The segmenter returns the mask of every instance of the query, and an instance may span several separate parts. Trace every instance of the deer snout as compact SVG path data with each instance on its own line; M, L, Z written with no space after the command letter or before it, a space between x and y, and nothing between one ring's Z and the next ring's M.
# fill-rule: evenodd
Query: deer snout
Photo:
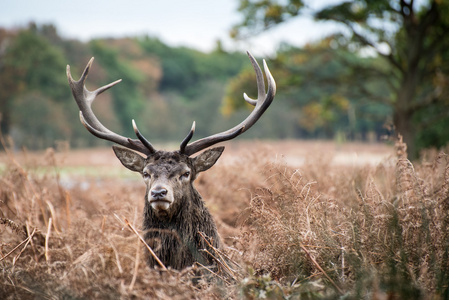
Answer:
M161 199L165 198L168 192L167 189L159 187L151 190L151 197L154 199Z
M169 188L165 187L162 185L157 184L152 188L151 189L148 194L148 200L152 208L158 211L165 211L169 209L174 200L173 198L173 194Z

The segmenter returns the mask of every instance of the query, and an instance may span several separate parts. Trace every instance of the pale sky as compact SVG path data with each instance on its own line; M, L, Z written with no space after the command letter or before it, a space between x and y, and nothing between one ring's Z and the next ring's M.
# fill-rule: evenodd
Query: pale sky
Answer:
M74 38L86 41L92 38L101 37L116 37L146 35L157 37L167 44L174 46L187 46L204 51L209 51L213 49L216 41L220 39L227 50L248 50L257 55L271 55L282 40L298 46L320 39L338 29L332 24L318 24L309 17L301 17L251 39L237 43L229 38L229 30L243 18L237 11L238 0L166 0L162 1L140 0L78 0L74 1L54 0L0 0L0 26L8 28L24 26L31 21L41 24L46 23L52 23L58 28L59 34L67 38ZM313 5L319 7L330 3L341 2L341 0L315 0Z

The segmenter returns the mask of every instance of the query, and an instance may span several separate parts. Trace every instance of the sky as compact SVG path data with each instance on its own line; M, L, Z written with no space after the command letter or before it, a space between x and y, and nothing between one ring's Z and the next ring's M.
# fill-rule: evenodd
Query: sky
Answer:
M79 0L75 1L53 0L0 0L1 4L0 15L0 27L11 28L25 26L32 21L38 24L50 23L56 26L60 35L67 38L73 38L85 41L93 38L147 35L160 38L164 42L172 46L188 46L205 52L213 50L217 40L221 40L226 50L248 50L257 55L268 55L273 54L281 42L287 42L299 46L318 40L337 30L336 25L318 23L314 22L310 16L296 18L267 32L244 41L236 42L229 37L229 30L242 19L242 15L237 11L238 0L166 0L162 1L140 0ZM339 2L342 0L311 0L316 8L331 3Z

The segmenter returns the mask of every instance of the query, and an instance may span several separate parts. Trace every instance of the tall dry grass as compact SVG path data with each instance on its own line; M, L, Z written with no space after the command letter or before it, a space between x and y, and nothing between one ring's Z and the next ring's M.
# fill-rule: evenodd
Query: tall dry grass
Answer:
M242 249L246 249L244 255L249 264L254 267L256 274L269 274L283 286L288 286L291 295L312 295L317 298L338 297L345 295L345 299L377 299L381 298L396 299L449 299L449 264L448 260L449 244L449 167L447 154L427 152L427 160L413 165L406 157L404 144L399 140L396 145L397 155L375 167L333 167L325 162L315 164L311 161L298 171L278 164L272 164L266 171L267 181L265 187L258 188L248 208L250 215L246 220L247 226L241 236Z
M79 185L67 190L61 184L58 172L47 172L43 175L36 175L39 167L55 167L54 152L50 150L41 160L42 164L29 163L19 164L11 154L8 158L8 162L0 180L0 217L1 229L0 260L1 274L0 299L126 299L146 297L151 298L171 299L202 298L213 288L201 282L193 284L194 268L180 272L172 270L167 271L151 270L145 265L145 253L139 240L126 226L123 220L124 216L139 228L143 206L143 198L144 189L133 184L117 184L117 180L92 180L93 184L86 188Z
M399 141L396 146L396 155L375 166L334 166L324 153L309 156L300 168L294 170L262 145L239 153L239 158L216 166L198 178L196 184L216 220L220 232L227 246L225 250L230 262L231 272L206 275L198 280L195 270L198 266L182 271L149 269L145 263L146 249L122 221L125 216L138 230L141 222L144 189L142 183L117 179L90 178L90 186L76 185L68 188L63 185L55 153L50 150L37 160L32 158L19 161L10 153L0 179L0 234L1 299L58 299L62 298L123 299L139 298L176 299L266 298L283 299L449 299L449 167L447 154L427 151L422 161L413 164L405 157L404 144ZM47 172L38 172L44 166Z

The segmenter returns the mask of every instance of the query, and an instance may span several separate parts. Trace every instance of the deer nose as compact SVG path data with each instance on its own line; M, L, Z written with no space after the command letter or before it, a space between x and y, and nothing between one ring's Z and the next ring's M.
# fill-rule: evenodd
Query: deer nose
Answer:
M167 190L164 188L160 188L158 187L152 190L151 191L151 197L155 199L160 199L165 198L167 194Z

